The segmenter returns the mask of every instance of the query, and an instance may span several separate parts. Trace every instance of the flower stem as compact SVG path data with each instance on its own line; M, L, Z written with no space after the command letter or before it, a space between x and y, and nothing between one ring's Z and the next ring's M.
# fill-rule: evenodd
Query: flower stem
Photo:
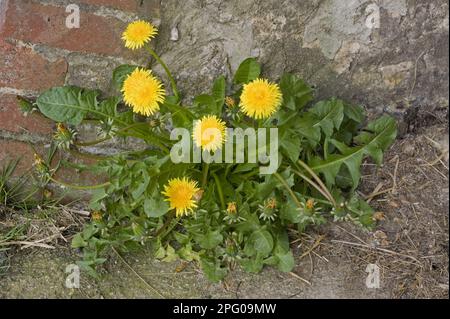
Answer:
M332 204L334 201L334 200L332 196L330 197L328 193L326 192L320 187L310 179L306 176L300 172L292 168L291 168L293 172L303 179L312 186L318 191L320 192L320 194L330 201ZM334 203L333 205L335 205Z
M203 169L202 183L201 185L202 189L204 189L206 185L208 175L209 167L209 163L205 163L207 164L204 164Z
M314 172L308 165L301 160L298 160L298 162L314 179L322 189L328 196L324 196L327 197L332 202L335 207L337 206L337 205L331 193L319 177Z
M279 173L274 173L275 177L280 180L280 181L289 193L292 198L298 207L301 207L300 202L293 191L292 190L286 181Z
M225 204L222 187L221 186L220 181L218 177L215 173L210 174L212 175L215 181L217 188L217 189L221 204L221 209L224 210L225 210Z
M168 77L171 84L172 90L178 102L180 99L177 87L174 79L170 71L167 66L157 54L154 50L149 47L146 47L147 50L163 68L165 71Z
M59 184L66 187L79 190L90 190L102 188L107 186L110 185L110 182L102 183L104 184L92 185L86 186L69 184L62 181L60 181L52 177L49 177L49 179L55 183Z
M163 232L169 225L176 215L175 212L170 212L168 217L164 224L158 229L154 235L156 237L157 237L163 233Z

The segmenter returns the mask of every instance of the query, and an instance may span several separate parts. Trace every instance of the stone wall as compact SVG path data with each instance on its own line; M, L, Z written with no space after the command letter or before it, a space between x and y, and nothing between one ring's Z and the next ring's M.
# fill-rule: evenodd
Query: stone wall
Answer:
M24 118L17 109L15 98L17 94L33 97L50 86L70 84L102 89L106 94L111 92L110 78L113 68L122 63L147 64L146 56L131 53L123 48L120 36L127 22L139 17L147 19L160 26L160 34L153 42L157 50L171 67L187 100L193 95L209 89L214 78L221 74L230 75L241 61L250 56L258 57L263 66L264 75L275 80L284 72L297 73L317 89L317 97L337 96L364 105L371 113L390 112L398 117L402 134L407 132L419 113L425 114L421 126L430 120L447 123L448 97L448 3L443 0L266 0L183 0L0 0L0 162L6 158L23 154L23 167L30 166L31 150L25 143L31 142L35 145L45 145L51 137L54 124L35 115ZM72 3L78 4L81 11L80 29L65 28L66 6ZM118 145L109 143L104 146L104 151ZM161 68L155 66L155 72L162 74Z

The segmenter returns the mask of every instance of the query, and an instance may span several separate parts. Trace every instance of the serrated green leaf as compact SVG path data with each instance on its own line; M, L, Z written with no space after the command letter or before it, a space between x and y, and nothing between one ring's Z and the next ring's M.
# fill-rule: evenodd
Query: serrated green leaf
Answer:
M159 197L153 197L145 200L144 203L144 211L148 217L160 217L166 214L169 210L169 206L168 204L162 197L158 196Z
M374 210L366 201L361 198L355 193L346 204L346 208L353 218L357 218L357 221L363 226L369 228L373 227L374 223L373 214L374 214Z
M249 258L245 258L241 259L240 264L246 272L257 273L261 271L264 265L264 261L263 257L259 254L258 253L255 257Z
M207 278L213 282L218 282L223 279L226 275L227 274L227 270L226 268L222 268L218 262L208 258L204 257L203 256L200 260L200 264L203 271Z
M342 101L334 98L326 101L321 101L315 104L309 111L311 113L315 115L318 119L317 123L314 124L313 127L318 127L322 130L326 137L330 137L335 129L339 129L344 117L344 106Z
M358 123L360 123L364 120L365 116L365 111L363 107L362 106L345 103L344 106L344 115L348 118Z
M194 108L196 109L196 113L200 116L213 114L219 116L220 114L220 109L217 105L214 97L205 93L194 98Z
M89 244L83 239L83 237L81 233L77 233L72 239L72 240L71 244L72 248L80 248L85 247Z
M300 222L300 215L298 210L298 206L292 201L287 201L289 202L284 203L280 209L280 218L287 220L287 221L295 224Z
M332 142L340 150L341 154L330 154L325 161L315 156L308 165L315 171L323 174L328 185L331 186L335 184L335 180L340 170L341 166L345 164L348 169L353 181L353 189L357 187L359 181L360 171L360 165L364 155L368 155L372 157L376 163L381 164L383 153L392 143L395 139L396 135L396 124L394 119L388 116L384 116L371 123L367 126L366 131L357 136L354 140L361 145L354 147L349 147L337 141Z
M288 137L286 137L281 139L281 141L280 145L282 149L292 162L296 162L299 158L299 157L301 150L301 140L299 136L292 135Z
M117 106L119 102L119 98L115 97L111 97L107 99L100 102L99 106L99 110L103 113L108 115L113 118L114 117L116 117L117 113Z
M303 136L309 140L313 146L317 145L320 141L321 137L321 127L317 124L321 121L315 114L311 113L304 113L301 117L297 118L295 124L295 131L302 136Z
M285 272L289 272L293 269L295 265L295 261L293 255L291 251L289 251L285 253L279 253L275 255L277 257L278 261L278 262L277 266L280 271Z
M168 245L166 249L166 255L162 260L162 261L167 262L172 262L178 259L178 255L176 254L175 250L172 246Z
M96 110L98 107L97 97L99 92L95 90L87 90L72 86L66 86L64 87L55 87L46 91L39 96L36 102L41 113L47 117L57 122L65 123L71 125L78 125L89 112L99 113Z
M212 92L212 96L214 97L216 104L219 108L223 106L225 97L226 84L225 77L221 76L215 80L213 85Z
M274 243L273 242L273 238L271 234L267 230L259 229L252 233L249 239L249 240L258 254L260 254L263 256L267 256L272 251Z
M234 78L234 83L237 84L245 84L258 78L261 72L261 68L260 65L255 58L248 58L241 63L236 72Z
M216 230L214 231L208 230L205 235L198 236L197 241L202 248L209 249L213 249L223 241L223 237L220 232L220 231Z
M282 92L283 98L283 106L284 106L292 110L299 110L303 108L307 103L313 99L313 90L301 79L295 75L289 74L284 74L280 81L280 87Z
M369 123L363 132L362 132L354 139L357 144L366 146L364 148L365 154L370 155L377 165L381 165L383 156L383 152L393 143L396 137L397 133L397 127L396 122L391 116L385 115Z

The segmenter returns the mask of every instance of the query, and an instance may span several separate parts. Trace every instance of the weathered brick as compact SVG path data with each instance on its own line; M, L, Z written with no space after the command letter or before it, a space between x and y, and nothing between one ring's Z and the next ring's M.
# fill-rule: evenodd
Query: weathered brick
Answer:
M132 52L124 48L122 44L121 36L126 26L124 22L114 18L100 16L85 12L80 12L80 28L72 28L70 29L66 27L66 18L68 14L63 7L59 7L26 1L10 0L6 12L6 19L0 37L10 38L65 49L71 51L83 52L101 54L131 58L137 57L137 52Z
M47 88L51 86L60 85L64 83L66 72L68 67L65 59L60 59L54 62L49 62L38 54L33 52L31 48L23 47L18 47L4 41L0 40L0 70L0 86L13 88L39 91Z
M34 150L30 145L24 142L12 140L2 139L0 137L0 168L9 161L12 160L20 159L19 163L15 172L14 171L14 176L19 176L29 171L33 168L34 158ZM58 180L79 185L93 185L99 183L104 182L106 178L84 171L85 172L80 172L72 168L60 167L60 168L53 177ZM47 148L45 148L43 144L32 144L41 158L46 156ZM96 161L86 159L71 158L71 161L78 163L92 164ZM61 158L62 154L58 153L53 158L52 168L54 167Z
M78 2L101 6L104 6L122 10L125 11L136 12L140 9L141 0L78 0Z
M30 145L26 143L17 141L0 139L0 168L9 161L12 160L21 159L13 175L14 176L19 176L23 174L31 168L34 161L34 154L33 150Z
M0 129L13 132L28 132L44 134L51 134L53 125L52 121L37 113L33 113L26 116L23 115L18 106L17 100L15 95L5 94L0 94Z

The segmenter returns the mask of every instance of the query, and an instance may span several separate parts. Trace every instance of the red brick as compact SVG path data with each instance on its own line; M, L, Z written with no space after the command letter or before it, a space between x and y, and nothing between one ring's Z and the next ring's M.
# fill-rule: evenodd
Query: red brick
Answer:
M21 142L10 140L6 140L0 139L0 167L3 167L8 161L12 160L21 159L13 175L14 176L19 176L25 173L31 168L34 161L34 154L33 150L29 144Z
M34 150L30 145L24 142L10 140L0 139L0 168L9 161L12 160L20 159L20 161L13 176L19 176L33 169L34 157ZM60 167L60 168L54 176L55 179L65 182L77 185L93 185L105 182L105 178L88 172L79 172L71 168ZM33 145L33 146L41 157L45 157L48 149L44 148L43 144ZM52 167L55 166L60 158L60 154L57 153L53 160ZM71 161L88 164L93 162L91 161L81 160L72 158Z
M39 44L43 44L72 51L93 53L119 56L134 57L131 51L124 48L121 38L122 33L127 24L115 18L103 17L84 12L80 12L80 28L67 28L65 23L67 15L65 8L48 5L41 5L37 3L26 1L10 0L8 6L6 13L6 19L1 36Z
M104 6L122 10L125 11L135 12L139 10L140 4L139 6L140 0L78 0L77 2L81 3L85 3L100 6ZM143 1L147 1L149 0L145 0Z
M3 95L0 94L0 129L13 132L28 132L44 134L51 134L53 130L53 122L38 113L32 113L26 116L23 115L18 105L16 95L5 94Z
M0 86L19 89L34 90L40 90L45 89L51 86L60 85L64 83L66 73L68 66L65 60L61 59L53 63L48 61L30 49L25 47L17 47L0 39Z

